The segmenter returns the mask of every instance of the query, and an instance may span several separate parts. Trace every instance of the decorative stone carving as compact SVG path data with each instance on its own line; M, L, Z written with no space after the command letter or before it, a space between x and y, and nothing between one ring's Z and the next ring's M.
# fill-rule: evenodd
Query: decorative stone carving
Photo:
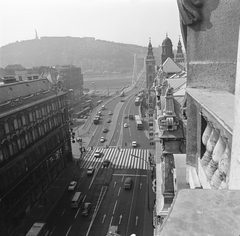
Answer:
M180 22L183 39L185 47L186 49L187 41L187 26L190 25L196 24L202 21L202 16L201 9L203 5L203 0L177 0L177 2L180 14Z
M211 128L210 123L207 123L207 125L203 133L202 138L202 142L206 147L207 143L207 142L209 138L212 131L212 126Z
M210 161L212 158L212 154L215 146L218 140L219 136L218 132L213 128L210 136L207 142L206 149L206 150L201 160L201 163L205 166L207 166Z
M218 189L220 185L224 189L228 189L228 182L227 184L229 170L230 166L230 161L231 151L229 147L229 144L227 144L223 154L221 157L221 159L219 161L218 168L214 174L211 181L211 185L215 188Z
M206 171L206 175L209 180L211 180L214 173L218 167L218 164L220 160L221 159L226 147L226 145L224 141L220 135L218 139L218 140L212 154L212 158L207 167Z

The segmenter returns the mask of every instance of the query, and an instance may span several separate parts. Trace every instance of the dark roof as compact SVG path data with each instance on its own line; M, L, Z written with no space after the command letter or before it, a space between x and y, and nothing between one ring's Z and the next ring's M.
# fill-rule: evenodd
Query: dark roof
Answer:
M24 97L34 93L36 93L40 91L45 91L50 89L52 84L46 79L38 79L36 80L26 81L8 84L1 85L0 88L0 104L10 100L10 99L14 99L20 97Z
M166 37L162 43L162 46L172 46L172 43L170 39L166 36Z

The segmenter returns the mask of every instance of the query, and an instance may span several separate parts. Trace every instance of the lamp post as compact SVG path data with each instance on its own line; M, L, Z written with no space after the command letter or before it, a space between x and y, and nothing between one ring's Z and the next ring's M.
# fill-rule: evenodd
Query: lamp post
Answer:
M148 210L150 210L150 204L149 189L149 181L148 170L147 173L147 184L148 198ZM144 159L140 157L133 154L130 154L130 156L132 156L136 158L138 158L142 160L148 164L149 165L149 169L150 169L150 165L149 161L147 161Z

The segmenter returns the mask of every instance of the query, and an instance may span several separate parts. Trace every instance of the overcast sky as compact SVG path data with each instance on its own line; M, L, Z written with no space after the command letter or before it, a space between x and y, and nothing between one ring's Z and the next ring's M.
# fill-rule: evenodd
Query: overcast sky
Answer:
M173 44L173 49L177 49L177 44L180 36L182 42L181 32L179 22L179 14L177 4L177 0L0 0L1 5L0 24L0 47L13 42L34 39L36 29L39 37L48 36L94 37L96 39L143 46L147 46L150 38L152 42L153 47L158 47L165 38L167 33Z

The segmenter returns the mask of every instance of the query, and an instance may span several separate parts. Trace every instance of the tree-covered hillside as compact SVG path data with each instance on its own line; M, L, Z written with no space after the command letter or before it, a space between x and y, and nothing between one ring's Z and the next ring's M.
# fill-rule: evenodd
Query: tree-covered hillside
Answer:
M0 48L0 67L4 68L8 65L19 64L26 68L31 68L37 66L70 65L69 64L81 67L83 72L105 73L106 71L111 72L131 72L133 67L134 58L134 54L146 56L147 54L148 41L145 48L140 46L118 43L100 40L96 40L93 38L60 37L43 37L40 39L28 40L9 44ZM159 65L160 59L160 48L154 48L154 54L156 61L156 65Z

